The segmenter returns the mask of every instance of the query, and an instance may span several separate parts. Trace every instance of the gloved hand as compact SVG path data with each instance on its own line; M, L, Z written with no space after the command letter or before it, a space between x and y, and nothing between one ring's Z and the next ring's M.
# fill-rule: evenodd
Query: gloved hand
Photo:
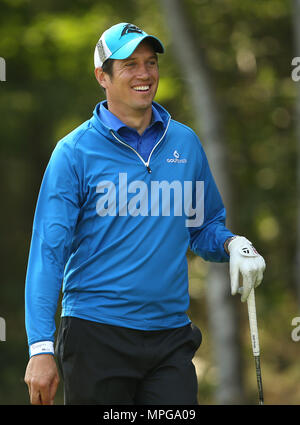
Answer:
M242 294L241 299L242 303L246 301L252 289L257 287L261 283L266 265L263 258L255 249L249 240L242 236L235 236L229 243L227 248L230 255L229 268L230 266L231 294L234 295L238 292ZM239 271L242 275L243 279L243 287L239 289Z

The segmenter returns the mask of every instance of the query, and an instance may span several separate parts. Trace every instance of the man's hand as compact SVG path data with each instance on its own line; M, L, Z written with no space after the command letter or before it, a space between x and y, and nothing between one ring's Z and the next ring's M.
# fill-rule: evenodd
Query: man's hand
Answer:
M59 377L56 364L53 355L49 354L42 354L31 357L28 363L24 379L28 387L31 405L49 405L54 404L54 399L59 382Z
M228 249L230 256L230 260L229 264L230 268L231 292L233 296L238 292L242 294L241 299L242 303L246 301L252 289L257 287L261 283L266 265L262 256L256 251L251 242L244 237L240 236L236 236L228 243ZM239 288L239 273L241 273L243 278L243 288Z

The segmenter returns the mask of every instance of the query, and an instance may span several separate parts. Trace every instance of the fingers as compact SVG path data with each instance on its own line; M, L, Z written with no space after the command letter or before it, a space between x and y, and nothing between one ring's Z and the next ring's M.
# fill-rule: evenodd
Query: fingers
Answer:
M259 270L261 271L258 271L257 276L256 283L255 281L254 288L258 287L261 283L263 279L263 271Z
M26 378L28 377L25 377L25 381L28 387L29 396L30 398L30 403L34 405L38 405L42 404L40 396L39 390L35 388L35 386L34 382L30 382L32 381Z
M50 400L50 404L53 405L54 403L54 398L57 391L57 390L59 383L59 379L58 375L56 376L55 376L50 386L49 393Z
M31 404L37 405L41 404L46 405L54 404L54 399L59 382L59 377L56 365L52 355L44 354L31 357L28 363L24 379L28 387Z
M49 405L52 404L53 403L53 399L51 403L50 391L50 387L49 383L43 383L41 384L40 385L40 394L41 404L45 405Z
M31 404L36 405L54 405L54 399L57 389L59 382L59 377L54 377L53 381L49 383L46 381L37 382L33 381L28 386Z
M50 404L49 400L50 400L49 394L49 390L47 390L46 385L41 384L32 380L29 384L28 382L28 387L30 398L30 404L35 405Z
M258 267L257 274L256 283L255 281L254 287L257 288L255 287L259 286L263 279L263 274L266 267L266 265L264 259L261 257L260 267Z
M230 262L230 274L231 290L231 294L234 295L237 293L239 286L239 268L237 264Z
M254 285L253 286L253 282L254 274L253 273L243 274L243 289L241 297L241 302L245 302L247 299Z
M252 289L258 287L262 281L263 277L263 270L260 268L255 267L253 264L253 268L248 269L246 272L242 273L243 279L243 289L241 299L242 303L246 301Z
M33 405L39 405L43 404L42 401L42 399L39 391L35 389L34 390L30 390L30 403Z
M242 303L246 301L250 293L252 288L258 287L261 283L263 279L263 273L265 269L265 262L261 256L258 262L257 259L248 259L248 261L241 264L240 271L242 275L243 281L243 289L240 293L242 294L241 299Z

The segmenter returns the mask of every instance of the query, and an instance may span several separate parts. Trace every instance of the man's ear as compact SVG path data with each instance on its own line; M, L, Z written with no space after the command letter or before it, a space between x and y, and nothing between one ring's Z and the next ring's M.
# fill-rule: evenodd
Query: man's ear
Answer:
M110 77L103 71L104 70L101 67L95 68L94 72L95 74L95 76L98 82L102 87L102 88L106 89L107 85L107 79Z

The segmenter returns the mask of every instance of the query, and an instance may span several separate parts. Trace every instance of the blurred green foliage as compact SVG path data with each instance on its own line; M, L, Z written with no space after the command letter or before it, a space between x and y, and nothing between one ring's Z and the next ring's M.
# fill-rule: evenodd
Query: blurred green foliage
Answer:
M64 0L0 0L0 56L6 59L6 82L0 82L0 164L2 208L0 212L2 225L0 315L5 318L7 327L7 342L0 342L0 404L27 404L28 397L23 378L28 358L24 322L24 283L34 209L42 176L52 150L59 139L82 122L90 117L95 104L103 99L103 93L97 84L93 72L93 53L96 42L105 29L118 22L131 22L160 37L164 42L167 52L160 59L161 82L156 100L164 105L175 119L195 128L188 94L185 87L184 70L179 70L170 47L171 41L159 1L135 0L109 0L74 0L70 3ZM189 25L206 59L223 116L226 142L229 154L228 170L233 188L235 211L233 232L247 235L264 255L268 266L264 281L258 292L258 310L261 327L262 365L265 382L266 400L271 403L294 404L299 403L299 369L297 365L297 344L291 340L291 320L299 312L293 278L296 215L296 141L294 132L296 88L290 76L293 51L290 2L286 0L229 0L182 0L189 16ZM201 403L214 403L214 392L217 382L214 366L211 362L212 346L209 335L204 291L207 266L202 260L190 255L191 297L190 315L204 331L204 341L196 359L199 376L199 399ZM256 400L255 373L251 355L245 306L239 306L243 319L241 326L244 344L245 378L250 403ZM56 401L62 404L62 388Z

